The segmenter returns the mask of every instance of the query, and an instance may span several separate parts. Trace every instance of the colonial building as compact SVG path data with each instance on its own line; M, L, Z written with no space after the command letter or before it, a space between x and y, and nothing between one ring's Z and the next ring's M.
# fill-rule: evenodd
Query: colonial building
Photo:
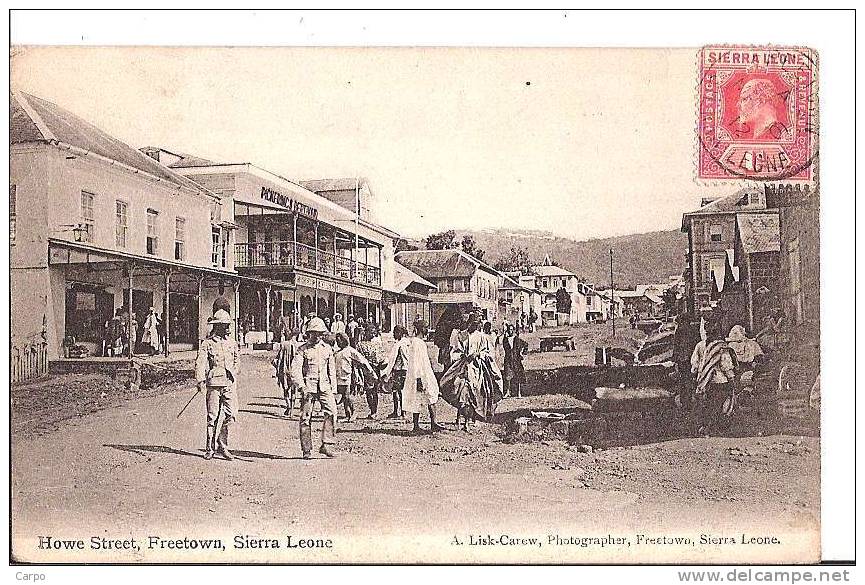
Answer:
M778 211L767 206L764 189L748 188L717 200L704 200L700 210L683 214L682 231L688 234L689 248L686 272L689 278L685 286L689 308L699 311L704 308L717 307L724 316L725 326L738 323L752 331L777 301L779 260Z
M394 267L394 242L398 234L371 221L368 212L359 213L344 197L335 201L319 193L332 193L326 187L331 181L306 182L320 191L315 193L296 182L250 163L216 163L200 158L151 147L144 150L171 169L218 194L225 208L231 208L237 228L233 243L234 265L239 274L265 278L281 285L265 289L242 286L240 296L243 330L257 341L272 340L278 321L286 315L297 324L303 315L313 311L322 316L355 314L388 325L390 313L384 305L383 291L393 289ZM363 201L369 202L369 189L365 187Z
M543 297L542 320L544 325L566 324L590 322L604 319L606 311L602 297L598 295L591 284L580 282L575 274L559 266L553 265L546 257L544 263L540 265L532 266L531 270L535 276L535 282ZM571 300L570 311L566 314L559 313L556 300L559 289L565 289Z
M533 313L539 321L541 316L542 304L542 292L534 287L534 277L523 279L519 273L505 273L499 290L500 318L516 325L520 323L522 315L526 316L527 324L529 316Z
M45 325L49 357L59 359L64 338L72 338L92 355L101 355L105 324L121 307L127 320L134 313L140 330L151 307L162 314L168 336L167 349L193 348L205 333L212 303L218 295L227 299L236 315L236 292L239 281L226 243L233 226L217 195L56 105L26 93L15 92L11 97L10 212L12 339L26 339ZM219 233L219 242L210 236Z
M615 290L615 296L622 302L622 316L628 317L635 316L640 319L652 319L664 316L664 302L661 297L644 289L638 290Z
M437 287L436 291L429 294L432 305L431 323L436 324L447 310L465 312L472 310L479 311L483 319L495 322L499 320L499 312L498 293L503 277L496 269L457 249L437 250L402 251L396 254L396 261L426 279Z

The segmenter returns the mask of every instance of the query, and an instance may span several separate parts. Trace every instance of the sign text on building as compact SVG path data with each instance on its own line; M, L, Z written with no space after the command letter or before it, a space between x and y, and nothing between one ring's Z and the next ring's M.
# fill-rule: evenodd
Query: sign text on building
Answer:
M265 186L261 186L260 198L284 207L299 214L315 219L317 219L317 209L301 202L293 199L275 190Z

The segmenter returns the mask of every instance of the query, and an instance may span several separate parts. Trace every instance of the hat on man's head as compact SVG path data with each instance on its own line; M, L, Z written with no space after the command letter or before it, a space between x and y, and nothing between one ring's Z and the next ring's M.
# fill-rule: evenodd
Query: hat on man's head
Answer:
M306 329L306 333L312 332L327 333L328 331L322 319L318 317L315 317L310 320Z
M208 319L208 323L212 325L215 324L231 324L232 320L228 312L224 310L220 309L215 312L213 316Z

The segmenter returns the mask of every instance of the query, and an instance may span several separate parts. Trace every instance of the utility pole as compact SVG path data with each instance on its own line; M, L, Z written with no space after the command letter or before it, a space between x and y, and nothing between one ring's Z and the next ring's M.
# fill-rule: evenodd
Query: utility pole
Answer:
M614 285L613 274L613 251L611 247L609 251L610 255L610 285L611 303L612 325L612 335L614 338L616 334L615 323L616 314L615 301Z

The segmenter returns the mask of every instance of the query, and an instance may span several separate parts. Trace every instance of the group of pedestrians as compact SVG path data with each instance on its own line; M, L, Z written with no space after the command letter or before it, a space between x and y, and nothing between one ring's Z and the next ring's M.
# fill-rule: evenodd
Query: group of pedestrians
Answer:
M769 324L752 338L748 337L744 327L739 324L733 325L727 333L721 319L711 313L707 313L698 320L688 312L678 316L674 339L673 360L676 364L681 380L679 399L682 406L690 410L696 433L700 435L706 435L724 429L743 394L753 390L755 370L768 356L765 352L772 353L778 348L778 339L783 339L782 313L776 308L767 320ZM757 340L764 340L765 347Z
M371 420L378 417L380 391L390 390L394 408L387 418L400 419L411 413L411 434L445 431L439 420L437 406L441 398L457 408L457 427L469 433L477 420L491 421L505 388L519 396L523 376L522 358L527 347L514 326L508 326L500 336L485 326L477 313L469 313L463 325L452 330L453 338L446 357L448 364L439 379L434 371L426 340L426 324L419 318L409 326L394 326L392 347L386 351L375 322L350 318L348 324L336 315L328 326L326 320L311 314L299 325L282 335L273 364L285 403L285 416L291 416L299 402L299 439L303 458L311 458L313 450L312 419L317 402L323 418L318 452L328 458L335 457L337 410L342 403L346 422L355 420L354 402L356 394L365 393ZM220 453L225 459L234 459L229 447L229 434L236 423L237 403L236 383L239 370L239 349L229 333L231 319L227 309L214 307L214 315L208 321L212 329L200 346L196 362L198 390L206 393L207 423L205 459ZM495 357L498 343L504 348L504 376ZM425 413L429 419L429 431L420 426Z

